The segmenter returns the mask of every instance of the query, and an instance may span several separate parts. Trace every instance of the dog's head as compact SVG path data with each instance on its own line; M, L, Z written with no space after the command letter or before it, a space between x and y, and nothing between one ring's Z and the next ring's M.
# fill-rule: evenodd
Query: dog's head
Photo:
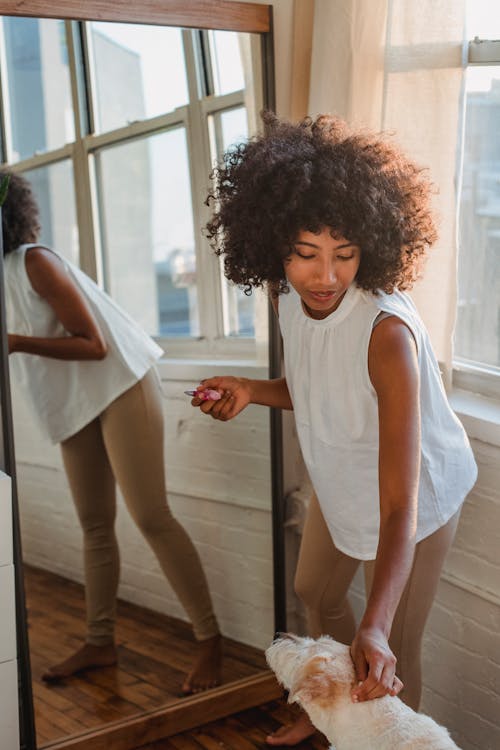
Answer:
M289 692L289 702L296 701L305 706L312 702L330 706L343 694L350 691L355 682L355 673L348 646L339 643L327 636L323 636L317 640L284 633L266 651L266 660L279 681Z

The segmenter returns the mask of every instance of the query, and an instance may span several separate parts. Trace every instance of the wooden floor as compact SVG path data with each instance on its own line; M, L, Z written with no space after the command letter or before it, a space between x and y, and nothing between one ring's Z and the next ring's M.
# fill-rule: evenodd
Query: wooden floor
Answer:
M183 677L190 667L193 655L194 639L186 623L125 602L118 602L117 639L119 646L119 664L74 676L58 684L48 685L41 680L41 675L46 668L68 656L81 645L84 634L84 596L82 586L56 575L26 566L25 583L37 740L39 746L63 737L94 729L109 722L174 703L180 699L179 690ZM232 640L224 639L223 684L255 674L266 667L263 652Z
M297 715L297 707L287 705L284 700L274 702L236 714L226 719L222 719L183 733L141 747L140 750L262 750L271 747L265 743L266 736L280 727L290 723ZM320 733L295 746L295 750L324 750L330 745Z

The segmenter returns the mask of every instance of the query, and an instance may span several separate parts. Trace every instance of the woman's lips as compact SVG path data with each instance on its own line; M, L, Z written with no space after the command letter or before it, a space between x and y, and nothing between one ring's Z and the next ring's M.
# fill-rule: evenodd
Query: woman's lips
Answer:
M322 303L330 301L336 296L336 291L322 292L313 292L309 292L312 299L318 302Z

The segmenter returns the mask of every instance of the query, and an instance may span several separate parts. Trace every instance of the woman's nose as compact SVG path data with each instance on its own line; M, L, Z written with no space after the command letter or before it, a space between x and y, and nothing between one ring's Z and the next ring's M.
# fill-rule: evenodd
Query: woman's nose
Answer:
M331 262L324 262L319 265L317 269L317 277L322 283L327 284L331 283L336 280L335 265Z

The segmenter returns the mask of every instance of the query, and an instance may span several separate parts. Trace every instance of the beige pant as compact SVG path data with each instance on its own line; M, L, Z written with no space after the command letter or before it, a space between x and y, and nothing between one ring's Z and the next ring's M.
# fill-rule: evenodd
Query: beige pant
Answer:
M173 516L168 506L165 488L163 422L161 392L157 374L152 368L143 379L116 399L93 421L60 445L70 486L84 535L84 560L87 616L87 641L98 646L114 641L115 603L119 577L119 554L114 528L116 509L116 479L130 514L153 550L163 571L192 622L196 638L201 641L219 633L206 580L197 551L185 530Z
M344 643L350 644L354 638L356 627L353 613L347 598L347 592L361 561L345 555L335 547L320 509L317 498L313 496L309 508L302 539L295 581L296 592L307 607L309 634L313 637L327 634ZM397 673L405 687L399 697L417 711L421 693L421 668L420 661L421 643L425 625L435 596L444 559L454 537L459 517L459 511L447 524L416 545L414 559L409 578L395 615L390 637L390 646L397 659ZM365 588L369 593L373 579L374 561L364 562Z

